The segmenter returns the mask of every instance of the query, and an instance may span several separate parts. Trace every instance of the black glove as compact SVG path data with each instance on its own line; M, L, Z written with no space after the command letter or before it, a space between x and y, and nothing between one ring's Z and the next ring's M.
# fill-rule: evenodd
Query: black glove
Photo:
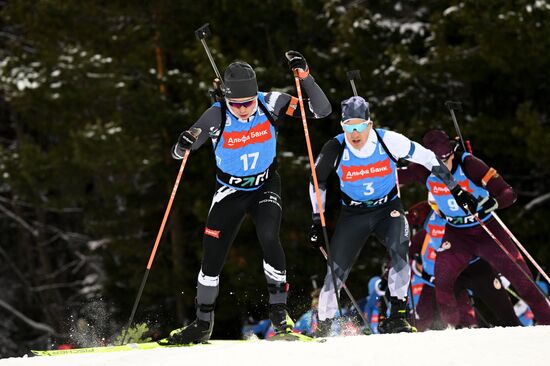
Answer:
M175 145L172 150L172 157L175 159L182 159L187 151L190 150L193 144L197 139L198 135L200 134L201 130L197 128L193 128L183 132L179 135L178 141Z
M187 150L191 149L191 148L193 144L197 139L190 131L185 131L180 134L178 141L179 148Z
M498 204L497 200L492 197L488 196L483 198L478 203L483 213L488 214L494 211L498 208Z
M306 78L309 74L309 69L306 61L302 54L296 51L291 50L284 53L288 61L289 67L294 71L296 68L298 71L298 78L302 79Z
M309 234L309 238L311 246L315 249L317 249L323 246L324 245L323 232L322 226L320 222L318 222L314 221L310 228Z
M451 190L451 193L460 208L467 214L475 214L477 211L477 207L478 201L473 195L468 192L464 190L458 185Z

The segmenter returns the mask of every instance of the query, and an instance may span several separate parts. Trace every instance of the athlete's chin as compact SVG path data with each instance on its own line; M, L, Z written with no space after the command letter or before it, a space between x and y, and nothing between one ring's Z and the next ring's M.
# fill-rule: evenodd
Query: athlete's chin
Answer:
M359 149L363 146L363 144L361 140L352 140L351 143L354 148Z

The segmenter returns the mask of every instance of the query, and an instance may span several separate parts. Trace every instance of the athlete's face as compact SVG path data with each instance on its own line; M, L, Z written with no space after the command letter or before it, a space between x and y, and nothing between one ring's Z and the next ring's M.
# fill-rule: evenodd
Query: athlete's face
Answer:
M254 112L257 105L257 97L248 97L244 98L227 99L227 103L232 113L240 119L247 120Z
M342 127L346 135L347 141L356 149L361 149L365 144L368 138L372 123L371 121L367 121L362 119L351 119L342 123Z
M444 163L449 170L453 169L452 168L454 156L454 153L452 153L445 161L444 159Z

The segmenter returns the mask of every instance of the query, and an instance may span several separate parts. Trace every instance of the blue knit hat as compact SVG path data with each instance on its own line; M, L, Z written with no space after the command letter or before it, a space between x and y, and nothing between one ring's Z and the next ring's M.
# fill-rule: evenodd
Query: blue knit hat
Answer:
M354 96L341 102L342 116L342 122L350 119L361 119L370 120L369 103L359 96Z

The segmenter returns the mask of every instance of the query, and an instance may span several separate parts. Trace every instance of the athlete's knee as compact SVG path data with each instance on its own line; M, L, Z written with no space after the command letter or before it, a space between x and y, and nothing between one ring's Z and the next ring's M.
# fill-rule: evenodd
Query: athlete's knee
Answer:
M280 242L279 234L276 229L269 228L271 229L263 230L258 230L257 234L260 242L263 247L266 248L272 247L273 248L281 247L282 249Z
M407 240L402 240L404 241L399 241L395 242L390 245L389 252L391 259L394 264L397 262L408 262L408 257L409 241Z

